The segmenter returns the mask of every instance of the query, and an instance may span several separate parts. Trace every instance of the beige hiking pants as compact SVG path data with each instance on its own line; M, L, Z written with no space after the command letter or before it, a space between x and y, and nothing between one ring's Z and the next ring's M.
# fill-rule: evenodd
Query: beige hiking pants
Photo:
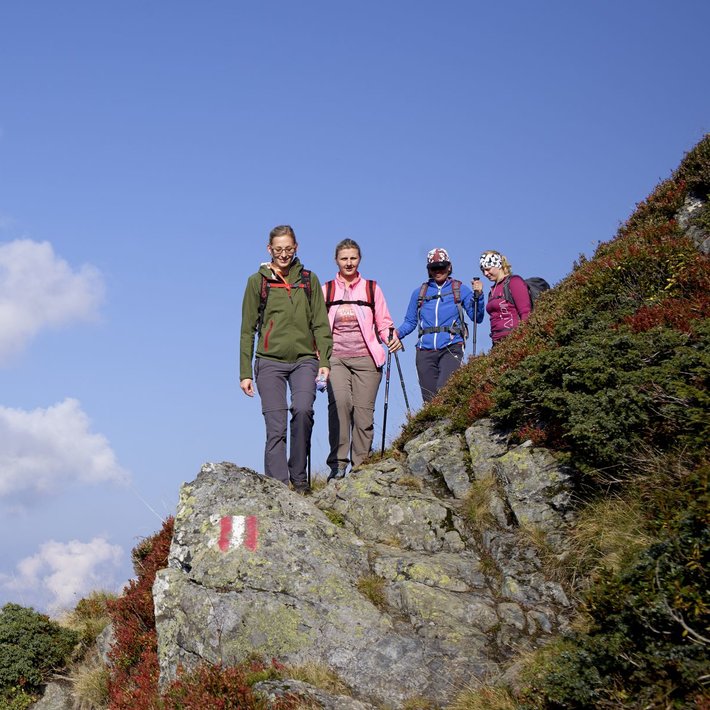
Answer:
M377 368L371 357L344 358L331 357L331 369L328 384L329 410L329 434L330 452L327 462L331 470L336 468L345 469L350 462L353 467L359 465L369 455L374 437L374 413L376 398L382 375L382 368Z

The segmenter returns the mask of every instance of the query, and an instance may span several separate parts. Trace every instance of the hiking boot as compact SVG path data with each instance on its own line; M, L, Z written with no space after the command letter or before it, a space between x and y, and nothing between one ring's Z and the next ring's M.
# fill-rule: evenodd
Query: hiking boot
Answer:
M302 496L310 496L313 491L308 483L294 486L294 492Z
M328 483L332 480L339 480L344 478L346 474L347 467L340 467L336 468L332 468L327 480Z

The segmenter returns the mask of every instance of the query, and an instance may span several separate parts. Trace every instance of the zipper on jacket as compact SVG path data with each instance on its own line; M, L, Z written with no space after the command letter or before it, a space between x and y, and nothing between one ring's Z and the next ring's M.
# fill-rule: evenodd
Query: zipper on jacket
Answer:
M435 318L434 327L439 327L439 322L438 314L439 306L442 300L442 291L443 285L438 287L438 292L436 301L435 312ZM436 332L432 334L434 336L433 340L434 350L438 349L438 341L437 339L439 334L440 333Z
M269 337L273 329L274 323L273 319L270 319L268 328L264 336L263 342L264 346L264 351L268 353L268 347Z

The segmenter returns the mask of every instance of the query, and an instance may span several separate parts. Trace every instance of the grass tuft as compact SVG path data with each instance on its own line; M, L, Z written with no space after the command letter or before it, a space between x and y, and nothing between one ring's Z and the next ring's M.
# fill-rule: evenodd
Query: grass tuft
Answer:
M324 665L311 662L293 666L286 666L283 672L284 677L304 682L327 692L337 695L351 695L351 690L337 674Z
M484 530L495 526L495 520L491 510L491 506L492 498L496 488L496 481L494 477L487 477L483 479L474 481L463 501L461 511L465 520L474 533L480 533Z
M357 583L357 587L360 593L368 599L376 607L382 611L386 611L388 607L385 589L385 580L377 575L373 574L367 574L360 578Z
M93 660L76 666L73 671L71 676L73 683L74 710L103 710L109 706L109 670L97 659Z
M480 685L480 686L467 688L458 695L451 704L446 707L446 710L515 710L519 707L507 689L492 686Z

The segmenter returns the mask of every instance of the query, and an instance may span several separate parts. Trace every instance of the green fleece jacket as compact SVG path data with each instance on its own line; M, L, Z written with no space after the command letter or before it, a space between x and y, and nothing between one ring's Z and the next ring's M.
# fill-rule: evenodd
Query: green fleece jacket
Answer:
M319 357L319 367L328 367L333 345L333 341L321 286L316 275L312 271L310 275L311 293L310 299L301 284L302 263L296 257L292 263L286 282L293 288L273 287L269 288L261 330L256 349L256 357L282 362L293 363L305 358ZM258 272L249 277L243 297L240 348L240 380L253 378L252 361L254 354L254 336L257 326L262 276L272 280L274 276L269 264L262 264Z

